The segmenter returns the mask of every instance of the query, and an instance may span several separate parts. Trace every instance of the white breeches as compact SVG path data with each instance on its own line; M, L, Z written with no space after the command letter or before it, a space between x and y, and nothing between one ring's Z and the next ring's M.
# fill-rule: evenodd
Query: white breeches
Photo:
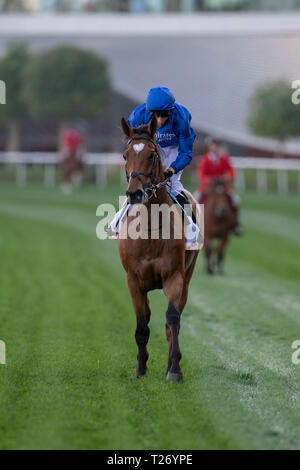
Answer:
M174 146L164 147L159 147L160 154L161 158L163 164L166 169L170 167L171 165L176 159L178 155L178 145L172 145ZM183 186L180 180L182 173L182 171L178 172L178 173L171 177L170 181L168 185L170 191L174 193L175 195L180 192L184 190Z

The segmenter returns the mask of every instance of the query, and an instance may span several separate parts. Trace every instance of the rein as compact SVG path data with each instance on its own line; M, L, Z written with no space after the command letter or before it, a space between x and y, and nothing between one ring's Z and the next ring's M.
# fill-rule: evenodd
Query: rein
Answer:
M150 173L146 174L142 172L132 172L129 176L126 169L126 176L128 183L131 178L137 178L141 183L143 187L144 192L148 200L153 197L157 198L157 193L156 195L157 190L164 186L168 183L169 177L163 182L157 183L158 169L160 158L156 142L148 136L133 136L127 143L127 148L133 140L146 140L150 142L154 145L155 149L155 157L153 160L152 168ZM140 177L140 175L151 179L151 185L146 187L145 184ZM148 197L148 191L151 194ZM154 177L153 175L154 172Z

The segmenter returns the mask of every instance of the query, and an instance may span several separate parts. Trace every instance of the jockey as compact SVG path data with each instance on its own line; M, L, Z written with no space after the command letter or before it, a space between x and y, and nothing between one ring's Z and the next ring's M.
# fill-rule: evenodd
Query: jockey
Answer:
M83 164L82 159L84 151L84 139L82 133L78 130L72 128L68 128L61 134L60 149L58 156L58 162L60 163L63 177L61 187L64 193L71 193L73 183L77 186L81 185L82 179Z
M134 128L148 124L155 114L157 121L156 142L158 146L162 162L165 167L164 175L166 179L169 178L168 185L168 189L176 200L182 207L186 204L190 204L180 180L183 169L192 161L193 145L196 135L190 125L191 115L187 109L182 105L176 102L172 93L167 87L157 87L150 89L146 102L139 106L129 115L128 124ZM188 248L188 243L185 249L195 249L193 248Z
M70 154L75 153L77 158L80 160L83 143L83 138L82 134L78 131L74 129L70 128L71 129L66 129L63 133L61 137L61 146L59 158L60 161L64 161L65 159L69 158Z
M171 91L165 87L155 87L149 91L146 103L142 104L133 111L129 117L128 122L131 127L136 127L147 124L151 121L152 115L155 114L157 119L157 124L156 141L158 145L163 165L165 166L165 178L170 178L169 190L175 194L176 198L180 204L188 204L189 202L183 192L184 188L180 180L183 169L191 163L193 151L193 145L196 135L194 131L190 126L191 116L188 110L183 106L175 102L175 99Z
M63 133L62 138L62 147L66 149L66 150L73 151L77 150L82 144L83 142L83 138L81 134L81 133L74 129L68 129Z
M220 153L219 148L219 142L215 139L209 137L208 146L208 153L203 156L198 162L197 172L197 176L200 183L200 186L197 191L197 198L200 204L205 204L208 197L208 188L211 180L217 178L222 178L225 182L225 187L231 209L236 213L236 225L233 231L234 234L238 235L242 235L242 231L239 220L240 202L238 195L233 192L232 185L236 176L236 172L231 162L228 154Z

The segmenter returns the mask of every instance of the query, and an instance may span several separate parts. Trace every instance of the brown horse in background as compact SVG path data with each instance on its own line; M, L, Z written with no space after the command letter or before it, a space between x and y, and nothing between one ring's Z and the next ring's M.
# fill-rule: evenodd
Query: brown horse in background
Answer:
M174 204L167 193L164 176L164 172L158 148L155 141L155 135L157 124L154 117L149 125L136 128L131 128L123 117L122 122L122 128L127 145L124 155L126 162L126 172L128 181L127 196L131 205L144 204L147 209L148 216L143 229L150 234L148 239L133 239L128 236L128 226L134 218L130 216L130 210L127 219L128 224L121 227L118 245L121 260L127 275L127 280L136 315L137 325L135 333L135 337L138 348L138 360L137 377L145 376L148 356L147 345L150 333L149 324L151 313L147 293L155 289L162 289L167 299L166 324L166 335L169 351L166 379L175 382L184 380L180 366L181 354L179 346L180 317L187 301L189 284L196 262L198 252L185 252L185 240L183 228L181 211L175 210L170 221L170 239L165 239L161 236L165 220L161 214L157 227L153 228L151 222L151 205L156 204L165 204L169 206ZM174 227L181 223L182 230L179 240L174 237ZM197 209L197 202L191 195L187 194L193 206L193 210ZM156 238L151 237L152 231L156 231Z
M213 274L216 272L223 273L223 265L226 246L228 242L231 231L233 230L236 224L236 213L232 208L227 190L227 183L222 179L215 179L210 182L208 189L207 200L205 204L204 217L205 234L204 247L204 252L207 264L206 269L209 274ZM212 245L214 239L220 240L215 250Z
M60 161L60 165L62 173L62 178L63 184L70 187L74 184L78 186L81 184L83 177L83 170L82 155L80 149L70 149L64 151L63 155Z

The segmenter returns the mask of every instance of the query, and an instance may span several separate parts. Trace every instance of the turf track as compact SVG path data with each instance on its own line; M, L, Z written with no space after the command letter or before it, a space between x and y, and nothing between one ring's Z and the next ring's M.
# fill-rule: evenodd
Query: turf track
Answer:
M96 207L100 202L117 202L118 188L105 189L86 188L64 197L57 189L46 189L33 185L22 189L2 184L0 190L0 215L1 225L0 248L0 338L7 343L7 366L0 365L0 449L96 449L243 449L248 448L300 449L300 365L291 364L292 342L300 337L300 202L298 196L257 195L249 193L243 196L243 220L248 234L242 239L232 239L227 258L225 276L211 278L204 275L202 259L198 261L182 323L180 341L185 382L181 385L167 383L164 378L167 356L167 345L164 335L165 300L160 292L151 293L152 310L148 377L135 380L136 348L134 339L135 319L115 242L96 240Z

